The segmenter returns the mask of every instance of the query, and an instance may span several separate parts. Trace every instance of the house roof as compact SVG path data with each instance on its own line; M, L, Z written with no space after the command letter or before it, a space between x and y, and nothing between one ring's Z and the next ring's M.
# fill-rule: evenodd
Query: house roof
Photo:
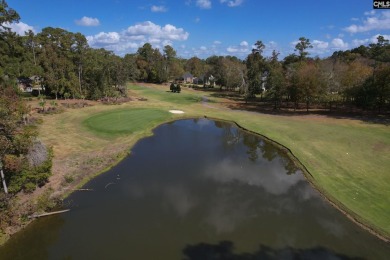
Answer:
M193 78L194 77L190 72L186 72L185 75L184 73L182 77L185 78Z

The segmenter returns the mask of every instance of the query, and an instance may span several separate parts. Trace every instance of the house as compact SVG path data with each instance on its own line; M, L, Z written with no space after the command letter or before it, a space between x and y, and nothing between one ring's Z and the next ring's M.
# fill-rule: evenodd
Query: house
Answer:
M261 82L262 80L261 87L262 91L265 92L266 90L266 83L268 78L269 72L270 71L267 71L263 72L263 73L261 77Z
M191 73L187 72L184 74L183 74L182 78L184 83L193 83L194 77Z
M41 86L43 81L43 78L39 76L35 75L33 76L32 76L29 78L31 81L34 87Z
M210 86L215 87L216 78L215 78L211 73L210 76L205 78L204 83Z
M18 88L21 90L19 91L31 93L34 91L39 94L44 90L43 83L43 78L42 78L39 76L35 75L28 78L29 77L19 77L17 80Z
M193 81L194 84L204 84L205 75L200 75L202 76L196 77L194 78Z
M17 78L17 84L20 91L25 92L30 92L32 91L33 83L31 79L27 77L21 77Z

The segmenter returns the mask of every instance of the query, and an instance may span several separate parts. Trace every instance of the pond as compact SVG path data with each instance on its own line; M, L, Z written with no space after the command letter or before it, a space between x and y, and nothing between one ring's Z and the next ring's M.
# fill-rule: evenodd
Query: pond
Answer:
M286 259L297 257L311 259L346 259L353 258L384 259L390 255L390 247L356 225L327 203L307 181L301 171L297 169L284 153L258 136L246 132L229 123L202 119L188 119L165 124L154 130L154 136L139 141L132 150L130 155L114 168L90 181L83 187L94 190L89 192L75 192L64 202L71 211L63 214L39 219L11 239L0 251L0 259L254 259Z

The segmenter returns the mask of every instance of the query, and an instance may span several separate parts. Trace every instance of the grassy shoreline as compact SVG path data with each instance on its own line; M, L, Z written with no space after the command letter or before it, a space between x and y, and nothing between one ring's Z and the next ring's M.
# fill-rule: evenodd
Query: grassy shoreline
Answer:
M242 128L262 136L289 151L296 162L301 165L309 182L318 190L337 208L351 219L380 238L388 242L390 237L390 229L386 216L390 216L390 176L387 176L387 171L390 167L386 154L390 153L390 135L388 126L377 124L369 124L361 121L349 119L337 119L329 117L312 115L296 116L271 115L228 109L223 104L228 100L211 98L214 103L201 102L203 96L209 98L209 94L186 89L183 90L183 100L179 94L167 93L165 87L157 86L145 88L138 86L129 88L133 95L146 97L149 101L134 101L118 106L97 105L77 110L70 110L62 114L45 116L44 123L40 128L40 137L48 145L53 146L55 155L53 167L53 175L48 185L56 190L56 195L63 198L96 176L106 171L117 164L126 156L137 141L153 134L153 129L161 124L180 119L206 117L233 122ZM173 115L159 119L132 133L120 134L110 137L97 134L87 128L83 122L90 117L111 111L131 109L155 109L167 111L171 109L179 109L186 112L182 115ZM361 200L350 199L356 190L362 191ZM68 175L75 179L71 184L63 181ZM366 175L369 169L376 179ZM369 214L364 214L365 206L369 206ZM374 155L369 154L374 148ZM361 142L354 142L357 138Z
M321 187L316 184L314 176L308 170L305 165L301 162L299 158L295 156L293 152L289 148L282 144L262 134L243 127L234 121L228 121L217 118L204 117L208 118L212 120L229 122L234 124L241 129L252 134L258 135L263 139L270 142L279 149L284 150L289 159L293 161L297 168L301 169L307 180L313 188L317 190L325 200L356 224L378 238L388 243L390 242L390 238L386 233L378 232L377 229L361 219L353 212L351 212L343 205L339 201L335 202L335 198L331 194L327 194L325 190Z

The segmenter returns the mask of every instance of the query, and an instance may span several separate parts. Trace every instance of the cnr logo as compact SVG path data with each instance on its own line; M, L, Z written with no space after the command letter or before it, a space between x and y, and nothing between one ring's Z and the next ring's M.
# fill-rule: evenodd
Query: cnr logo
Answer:
M373 3L373 8L376 9L390 9L390 1L382 1L374 0Z

